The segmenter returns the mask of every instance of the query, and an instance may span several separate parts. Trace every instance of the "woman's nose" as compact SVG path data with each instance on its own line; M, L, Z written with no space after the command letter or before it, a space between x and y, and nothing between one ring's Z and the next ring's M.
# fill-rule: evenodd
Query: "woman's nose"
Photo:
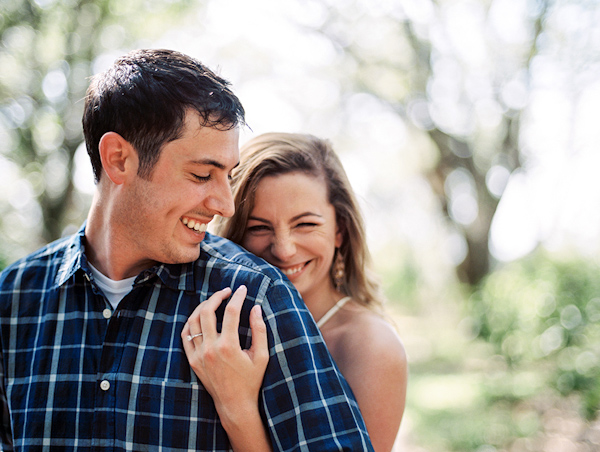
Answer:
M291 258L296 252L296 246L292 236L288 233L282 233L275 236L271 247L271 251L274 256L281 261L285 261Z

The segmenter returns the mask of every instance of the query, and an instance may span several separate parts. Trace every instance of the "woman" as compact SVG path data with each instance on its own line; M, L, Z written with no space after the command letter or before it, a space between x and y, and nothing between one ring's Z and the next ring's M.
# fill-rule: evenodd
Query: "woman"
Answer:
M362 219L351 187L341 164L328 142L303 134L268 133L252 139L242 148L240 166L234 170L232 185L237 212L229 219L222 219L216 228L219 234L232 240L282 270L298 290L320 329L333 359L353 390L367 426L375 451L391 451L397 435L404 410L407 378L407 362L404 348L397 334L381 314L382 295L370 269L370 261ZM186 346L186 352L193 368L203 383L207 380L214 383L208 390L218 402L226 418L237 411L241 400L256 404L262 376L259 372L263 361L250 365L259 347L255 345L248 351L236 350L235 359L242 359L248 366L247 374L235 376L223 357L220 366L214 365L216 353L202 355L209 347L205 337ZM246 426L236 431L227 430L230 437L242 438L264 434L249 425L256 425L255 415L240 407L245 413ZM214 319L199 309L190 317L190 321L210 326ZM231 293L227 290L209 299L214 308ZM232 312L240 306L243 293L232 296ZM264 343L262 325L256 337L258 342ZM225 385L223 373L232 378ZM245 389L232 391L237 383Z

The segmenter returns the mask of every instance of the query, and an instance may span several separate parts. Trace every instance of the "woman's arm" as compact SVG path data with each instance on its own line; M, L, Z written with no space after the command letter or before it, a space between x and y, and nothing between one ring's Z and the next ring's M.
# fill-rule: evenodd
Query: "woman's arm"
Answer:
M222 424L226 431L234 451L271 451L272 449L267 432L259 413L259 394L269 358L266 328L259 305L254 306L250 314L250 327L252 331L252 344L250 349L242 350L239 344L238 328L241 310L246 294L246 287L240 286L232 296L225 309L221 333L217 332L215 311L231 293L231 289L227 288L215 293L206 301L200 304L191 315L182 332L182 338L185 352L192 368L213 399ZM190 341L189 337L201 333L203 335L195 337Z
M407 358L402 342L391 326L382 319L370 317L369 321L362 324L360 329L355 328L344 335L341 358L338 364L354 393L363 417L375 451L380 452L391 452L398 433L405 406L408 372Z

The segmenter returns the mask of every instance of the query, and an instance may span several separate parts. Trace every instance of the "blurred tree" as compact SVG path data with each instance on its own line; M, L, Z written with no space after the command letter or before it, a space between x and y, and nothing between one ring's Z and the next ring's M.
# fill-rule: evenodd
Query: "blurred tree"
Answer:
M330 1L327 15L319 30L334 43L344 57L345 90L350 93L366 93L392 109L414 133L425 136L437 151L437 158L427 170L429 183L453 229L463 237L466 250L457 269L461 281L475 286L490 271L492 258L489 249L490 227L510 174L521 166L522 158L520 139L521 114L527 105L531 65L538 53L539 44L549 12L555 2L548 0L527 0L510 4L500 0L462 2L436 1L374 3L356 0L350 9L347 2Z
M579 394L581 398L581 414L588 419L593 419L599 414L600 388L600 356L597 349L600 338L600 281L597 277L599 268L596 263L580 259L562 260L537 251L526 258L511 263L486 277L480 287L472 296L474 302L469 303L476 332L495 348L496 356L502 356L510 370L531 371L541 375L541 379L564 395Z
M155 30L165 30L187 10L190 1L135 0L126 2L115 0L8 0L0 3L0 68L0 174L4 174L0 207L2 231L7 239L33 247L37 246L35 236L46 242L60 237L65 226L71 222L79 222L82 215L82 203L77 201L73 182L74 160L75 153L82 141L81 118L88 77L96 71L94 65L100 60L122 52L142 36L147 37L155 35Z

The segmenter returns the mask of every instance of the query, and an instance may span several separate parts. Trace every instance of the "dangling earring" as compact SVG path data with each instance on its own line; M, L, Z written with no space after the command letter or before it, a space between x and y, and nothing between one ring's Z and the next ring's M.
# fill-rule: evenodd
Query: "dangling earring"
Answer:
M339 248L336 251L336 255L332 270L333 282L336 290L339 291L341 290L344 281L345 271L345 266L343 258Z

